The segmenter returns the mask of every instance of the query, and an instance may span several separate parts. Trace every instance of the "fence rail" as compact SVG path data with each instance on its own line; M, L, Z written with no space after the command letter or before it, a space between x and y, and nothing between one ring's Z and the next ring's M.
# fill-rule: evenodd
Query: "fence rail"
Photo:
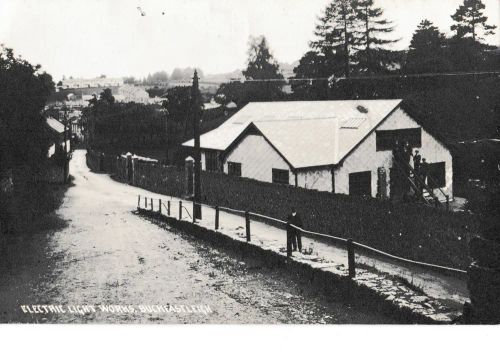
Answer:
M249 243L251 241L250 216L261 218L287 226L287 228L293 228L303 233L327 239L332 239L342 243L346 246L348 254L348 261L349 277L354 279L356 271L355 251L360 250L375 254L385 259L389 259L401 263L418 266L422 268L440 271L445 273L463 276L467 274L467 271L460 269L444 266L413 260L394 255L355 241L348 239L331 235L307 230L280 219L257 213L220 206L214 206L202 203L192 202L193 206L196 205L210 208L215 210L215 230L218 230L220 225L220 217L219 212L221 210L244 215L245 219L246 239ZM183 200L179 200L179 220L183 219L182 214L182 210L186 211L194 223L196 220L190 215L188 210L183 204ZM167 201L166 207L161 199L159 199L158 205L158 211L161 215L161 205L164 205L167 211L167 216L171 215L170 211L171 201ZM153 199L150 198L150 211L154 212ZM147 196L145 199L143 210L148 210ZM139 194L137 208L140 209L140 203L141 197Z

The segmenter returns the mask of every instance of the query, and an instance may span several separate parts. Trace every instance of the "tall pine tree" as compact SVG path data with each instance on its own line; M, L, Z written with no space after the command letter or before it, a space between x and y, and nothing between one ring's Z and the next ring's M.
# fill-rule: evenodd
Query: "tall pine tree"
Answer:
M487 59L487 53L485 49L489 49L491 47L483 43L483 36L492 35L496 26L487 23L488 17L484 15L485 6L481 0L464 0L455 13L451 16L455 23L450 27L455 32L455 36L449 40L450 59L453 63L454 69L458 71L478 70L485 66Z
M248 53L248 60L247 69L243 71L243 75L248 79L260 80L265 79L283 79L283 76L280 71L279 65L271 53L266 38L263 36L255 38L251 38Z
M440 72L445 71L450 71L450 63L447 58L446 47L446 38L433 23L425 19L421 21L413 35L404 67L404 71L410 73Z
M357 17L356 19L355 1L351 0L333 0L325 9L322 16L318 20L315 30L316 40L309 43L312 48L321 52L328 57L333 57L332 64L333 68L332 70L334 74L342 74L346 77L350 76L355 50L358 44L358 39L356 35Z
M484 15L485 6L481 0L464 0L463 4L459 6L454 15L451 16L455 23L451 26L451 30L456 32L456 37L461 38L471 36L474 42L484 39L480 36L481 31L485 35L492 35L496 26L487 24L488 17Z
M382 17L384 13L382 8L375 6L374 0L356 0L353 6L358 21L357 32L359 36L358 64L359 71L363 72L374 73L386 71L387 67L392 63L391 56L385 48L387 45L397 42L398 40L389 39L385 35L392 33L394 29L392 22Z
M267 41L264 36L251 38L249 45L248 56L248 62L246 70L243 71L243 74L248 81L243 84L246 97L239 100L241 101L273 101L281 99L283 94L281 89L284 83L282 74L278 63L272 54ZM262 81L250 82L253 80L264 80ZM231 84L227 86L231 91Z

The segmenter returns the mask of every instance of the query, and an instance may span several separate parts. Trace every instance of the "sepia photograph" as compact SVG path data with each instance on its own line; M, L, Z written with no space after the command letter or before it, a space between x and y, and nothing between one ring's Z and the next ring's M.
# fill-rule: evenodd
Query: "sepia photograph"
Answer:
M356 326L434 325L460 327L500 325L500 0L0 0L0 335L7 326L41 326L35 324L93 324L198 325L277 326Z

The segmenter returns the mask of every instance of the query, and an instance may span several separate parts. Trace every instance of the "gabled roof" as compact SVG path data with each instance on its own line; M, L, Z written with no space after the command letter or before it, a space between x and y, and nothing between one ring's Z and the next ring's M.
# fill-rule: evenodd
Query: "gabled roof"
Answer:
M201 148L225 151L247 127L251 122L294 168L303 168L317 166L338 164L344 157L389 115L399 106L402 100L346 100L342 101L302 101L250 103L234 115L218 128L202 135L200 139ZM189 140L183 146L193 146L193 140Z

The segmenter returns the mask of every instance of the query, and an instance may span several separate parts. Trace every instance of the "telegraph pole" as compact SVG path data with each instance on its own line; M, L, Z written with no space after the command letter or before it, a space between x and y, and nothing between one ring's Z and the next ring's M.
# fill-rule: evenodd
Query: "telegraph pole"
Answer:
M199 81L196 69L194 72L192 90L191 94L192 98L193 131L194 133L194 192L193 215L193 219L202 219L202 209L200 204L201 200L201 159L200 136L199 128L200 116L200 102Z
M164 114L165 118L165 137L166 153L165 164L168 165L170 161L169 160L169 135L168 137L169 131L168 126L169 114L168 110L166 108L162 108L161 110Z

